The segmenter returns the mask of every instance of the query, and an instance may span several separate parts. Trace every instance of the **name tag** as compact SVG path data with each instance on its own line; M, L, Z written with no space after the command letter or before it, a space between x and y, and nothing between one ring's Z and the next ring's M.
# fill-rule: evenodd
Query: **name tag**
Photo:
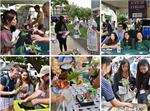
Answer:
M143 88L141 91L140 89L140 94L144 94L145 92L145 90Z
M43 92L42 92L41 96L44 97L45 97L45 94L47 93Z

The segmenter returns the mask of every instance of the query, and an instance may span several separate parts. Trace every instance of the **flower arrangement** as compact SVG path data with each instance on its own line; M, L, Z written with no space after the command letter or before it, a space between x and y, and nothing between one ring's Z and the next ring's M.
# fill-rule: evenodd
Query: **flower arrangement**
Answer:
M61 74L60 74L58 78L52 81L53 86L57 89L55 90L60 90L66 88L66 91L69 87L70 83L76 83L77 86L82 84L82 80L78 78L80 77L79 76L82 74L85 74L85 72L83 71L76 70L71 72L70 73L66 71Z
M118 81L123 84L124 87L129 86L129 82L130 83L128 79L126 79L122 78L121 81Z

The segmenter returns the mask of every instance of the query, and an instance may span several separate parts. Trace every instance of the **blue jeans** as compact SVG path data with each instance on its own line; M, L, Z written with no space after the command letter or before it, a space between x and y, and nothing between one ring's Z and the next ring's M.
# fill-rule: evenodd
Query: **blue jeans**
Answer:
M147 96L149 95L149 91L145 91L145 92L146 93L142 94L139 93L137 97L138 101L138 103L145 104L149 105L148 104L148 101Z

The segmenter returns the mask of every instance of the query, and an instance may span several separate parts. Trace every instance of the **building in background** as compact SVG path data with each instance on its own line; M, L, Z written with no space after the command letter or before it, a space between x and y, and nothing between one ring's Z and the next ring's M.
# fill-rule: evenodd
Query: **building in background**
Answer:
M91 9L93 18L94 18L98 15L98 11L100 8L100 0L91 0Z

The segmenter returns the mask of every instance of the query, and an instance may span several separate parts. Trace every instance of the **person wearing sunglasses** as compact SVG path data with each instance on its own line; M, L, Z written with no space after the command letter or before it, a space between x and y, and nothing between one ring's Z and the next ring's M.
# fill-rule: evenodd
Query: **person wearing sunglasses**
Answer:
M114 31L116 34L120 42L121 41L122 41L124 37L125 30L123 30L123 26L122 23L119 23L117 27L117 30Z

